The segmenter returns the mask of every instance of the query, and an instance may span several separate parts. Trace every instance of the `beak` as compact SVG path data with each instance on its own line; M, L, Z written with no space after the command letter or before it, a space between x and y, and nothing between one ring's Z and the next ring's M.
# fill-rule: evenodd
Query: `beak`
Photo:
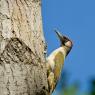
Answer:
M63 40L63 36L62 33L61 35L59 31L55 30L55 32L60 40L61 42Z
M61 33L57 30L55 30L55 32L63 45L64 41L64 38L62 34L59 34Z

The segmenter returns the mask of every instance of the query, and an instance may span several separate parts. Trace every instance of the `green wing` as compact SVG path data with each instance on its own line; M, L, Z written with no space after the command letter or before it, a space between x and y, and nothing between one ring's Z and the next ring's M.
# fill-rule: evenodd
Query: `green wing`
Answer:
M62 52L58 52L55 57L54 59L55 63L54 73L55 75L54 74L55 80L55 82L57 82L60 76L61 71L64 64L64 60L65 56Z

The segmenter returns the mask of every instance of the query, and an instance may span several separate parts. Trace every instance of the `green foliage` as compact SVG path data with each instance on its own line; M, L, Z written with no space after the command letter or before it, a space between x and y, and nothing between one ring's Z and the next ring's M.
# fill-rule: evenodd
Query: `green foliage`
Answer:
M76 82L71 85L68 85L67 81L68 83L67 79L68 81L67 73L65 72L64 74L63 72L60 80L61 84L60 86L62 87L60 92L58 93L61 93L57 95L95 95L95 79L92 79L90 82L89 80L90 87L89 88L89 92L80 93L80 86L79 82Z
M60 95L77 95L78 89L77 85L76 84L72 84L74 85L68 86L64 89L62 90Z

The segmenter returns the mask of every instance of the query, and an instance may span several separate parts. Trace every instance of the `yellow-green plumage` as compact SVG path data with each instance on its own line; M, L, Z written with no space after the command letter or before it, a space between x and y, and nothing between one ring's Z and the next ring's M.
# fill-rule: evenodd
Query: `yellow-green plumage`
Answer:
M66 56L66 52L64 48L62 47L61 47L57 49L50 54L50 55L47 59L47 67L48 79L50 90L51 94L52 93L55 87L60 76L61 72L64 62L64 60Z
M55 88L55 87L58 82L58 80L60 76L62 68L64 64L65 57L67 56L71 49L73 45L71 40L65 36L61 35L58 31L55 31L57 35L60 40L61 44L61 47L60 47L52 52L48 58L47 59L47 74L49 86L50 94L51 95L51 94Z
M62 52L58 52L55 57L54 59L55 63L54 72L53 70L56 82L58 81L60 75L64 62L64 58L65 58L63 53Z

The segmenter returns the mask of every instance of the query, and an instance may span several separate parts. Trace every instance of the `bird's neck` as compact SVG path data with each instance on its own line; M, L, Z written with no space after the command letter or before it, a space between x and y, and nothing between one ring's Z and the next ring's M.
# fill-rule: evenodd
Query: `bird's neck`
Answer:
M71 49L71 48L66 46L62 46L62 47L65 52L66 56L67 56Z
M64 55L64 59L66 56L66 49L64 47L60 47L58 48L51 53L48 57L48 58L52 59L50 58L54 59L55 56L60 52Z
M58 49L58 53L59 52L63 53L64 57L65 58L67 54L65 47L61 47Z

